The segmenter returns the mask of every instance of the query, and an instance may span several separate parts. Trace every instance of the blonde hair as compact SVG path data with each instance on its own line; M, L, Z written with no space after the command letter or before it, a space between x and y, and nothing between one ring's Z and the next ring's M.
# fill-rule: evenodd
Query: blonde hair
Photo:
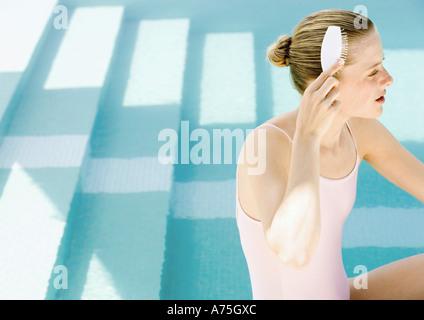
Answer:
M374 25L371 20L357 13L345 10L337 9L328 9L313 13L304 18L295 28L292 36L285 35L281 35L278 40L267 48L267 59L274 65L280 67L289 66L292 82L296 90L303 95L309 81L318 77L322 71L321 66L320 54L322 41L326 31L329 26L338 26L346 31L348 38L348 52L345 66L354 63L351 46L368 35L375 29ZM367 19L367 28L356 28L355 23L359 19Z

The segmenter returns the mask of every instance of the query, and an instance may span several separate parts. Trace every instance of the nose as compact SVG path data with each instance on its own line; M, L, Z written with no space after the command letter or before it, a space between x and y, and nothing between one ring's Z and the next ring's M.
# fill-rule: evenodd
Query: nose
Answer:
M383 87L385 87L389 86L393 84L393 79L389 73L385 70L387 74L386 75L381 81L383 82L381 83Z

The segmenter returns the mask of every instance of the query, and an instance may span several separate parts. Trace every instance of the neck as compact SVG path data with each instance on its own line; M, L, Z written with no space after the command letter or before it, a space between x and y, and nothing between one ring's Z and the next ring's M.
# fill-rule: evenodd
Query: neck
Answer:
M324 135L321 140L321 148L326 151L335 151L340 148L342 138L344 133L346 129L346 122L350 118L339 112L335 117L331 125L328 130Z

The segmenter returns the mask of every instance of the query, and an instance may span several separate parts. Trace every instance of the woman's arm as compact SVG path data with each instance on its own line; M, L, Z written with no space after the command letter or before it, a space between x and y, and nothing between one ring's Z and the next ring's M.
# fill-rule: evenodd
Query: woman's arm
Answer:
M366 138L364 159L377 171L388 180L407 192L419 200L424 204L424 164L401 145L383 124L376 119L359 119L361 130Z
M266 235L269 245L278 255L281 261L289 267L300 268L308 264L312 257L318 244L320 236L320 196L319 185L320 163L320 140L313 136L298 134L294 135L289 174L284 199L278 208Z
M296 122L296 127L290 160L285 162L280 160L284 155L282 148L285 143L271 138L271 145L267 144L266 153L261 156L265 158L266 167L265 173L257 176L252 176L248 179L252 189L263 226L266 240L269 246L277 255L282 262L289 267L298 268L303 268L310 262L319 242L321 225L320 220L320 197L319 186L320 164L320 142L322 137L328 129L340 108L340 102L336 100L339 94L338 85L338 80L331 76L344 64L338 61L310 84L304 93L299 106ZM271 190L277 190L282 193L265 194L266 189ZM284 167L284 163L289 163L288 170ZM250 137L248 143L252 141Z
M267 243L270 248L286 266L294 268L301 268L307 264L315 251L320 235L320 218L319 173L320 163L319 155L320 143L319 139L313 136L295 134L292 146L286 136L275 128L268 127L254 130L246 139L242 152L244 156L244 164L238 167L244 171L256 203L257 211L261 221ZM246 157L248 148L258 155L258 162L265 163L265 170L260 174L249 174L249 169L255 169L256 163L249 163ZM259 147L255 140L259 130L266 130L266 145L265 152L258 152Z

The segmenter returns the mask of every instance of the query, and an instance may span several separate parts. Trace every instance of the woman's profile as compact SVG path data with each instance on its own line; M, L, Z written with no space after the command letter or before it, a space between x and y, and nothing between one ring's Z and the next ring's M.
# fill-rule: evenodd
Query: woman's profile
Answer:
M283 35L266 50L269 61L277 67L289 67L293 85L302 96L299 106L294 110L277 116L260 125L248 135L241 151L237 168L237 224L243 251L247 262L254 299L424 299L424 254L402 259L368 272L368 290L357 290L352 279L348 279L344 269L341 250L343 225L355 202L359 164L365 160L388 180L424 203L424 164L405 149L377 119L383 112L384 96L393 79L383 65L384 55L380 36L376 26L368 19L366 28L356 28L355 22L360 14L344 10L330 9L309 14L294 28L292 36ZM323 71L320 62L321 45L328 26L338 26L347 33L348 41L347 56ZM246 155L249 148L267 165L264 173L249 174L250 165ZM258 130L266 131L266 152L258 153Z

